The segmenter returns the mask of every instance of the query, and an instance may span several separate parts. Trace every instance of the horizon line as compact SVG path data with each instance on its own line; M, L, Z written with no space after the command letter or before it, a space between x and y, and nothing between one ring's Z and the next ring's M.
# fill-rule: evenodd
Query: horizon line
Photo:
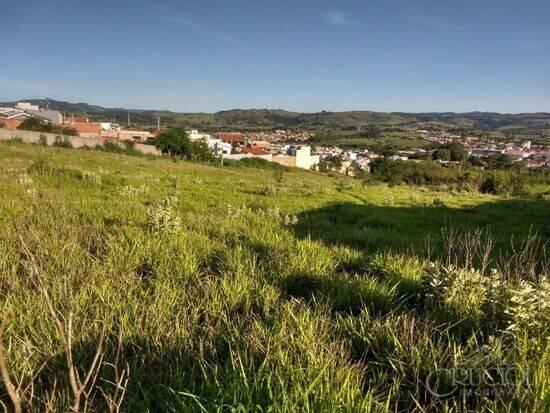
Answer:
M60 100L55 98L45 97L43 98L30 98L5 101L0 103L16 103L28 101L44 101L48 100L63 103L76 105L81 104L99 107L103 109L110 110L140 111L149 112L168 112L184 114L200 113L209 114L215 114L221 112L240 110L249 110L282 111L300 114L331 113L360 112L385 113L404 114L431 114L435 113L440 114L450 113L455 114L488 113L506 115L539 114L550 114L550 109L546 111L503 112L487 110L475 110L475 109L464 111L442 110L413 111L395 110L350 109L342 110L332 110L322 109L315 111L300 111L287 109L279 107L235 107L226 109L222 109L214 111L185 111L168 109L150 108L145 109L137 108L118 107L114 106L110 107L92 103L84 102L72 102L68 100Z

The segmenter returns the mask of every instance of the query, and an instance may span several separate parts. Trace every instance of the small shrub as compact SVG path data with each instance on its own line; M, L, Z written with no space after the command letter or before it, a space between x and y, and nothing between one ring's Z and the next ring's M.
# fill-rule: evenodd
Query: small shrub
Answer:
M424 287L426 303L434 309L441 309L446 310L451 316L467 317L474 316L476 318L481 315L481 307L484 301L486 288L483 277L481 273L472 269L471 270L440 266L431 264L426 270L422 276L421 282Z
M84 169L81 173L81 179L84 180L92 182L99 185L101 184L101 177L96 172L85 170Z
M36 198L39 194L38 190L35 188L29 188L26 190L26 194L30 196L32 198Z
M40 134L38 143L43 146L47 146L48 145L48 141L46 135L42 134Z
M252 210L251 208L244 205L237 207L228 204L227 215L230 219L242 219L242 217L260 217L262 220L275 222L286 226L298 224L299 220L298 215L285 214L277 207L273 208Z
M283 225L288 226L294 225L298 224L299 220L298 216L296 215L285 215L284 214Z
M177 197L173 196L168 196L162 200L151 205L147 210L147 227L153 232L159 232L167 230L172 230L180 226L182 220L175 214L174 207L177 202Z
M122 146L114 142L110 141L104 141L102 145L95 145L94 149L105 152L124 154L132 156L144 156L144 154L136 149L135 148L135 143L131 141L124 141Z
M482 306L487 325L491 332L494 332L503 328L506 320L506 315L505 311L509 304L510 300L510 292L507 284L501 273L497 269L493 269L485 280L486 292L485 300Z
M20 185L26 186L31 185L33 184L33 180L26 174L21 174L18 178L17 180Z
M73 148L73 146L69 139L66 137L56 136L54 142L53 141L53 146L57 147L66 148Z
M170 185L173 189L179 189L179 181L177 176L172 174L168 177Z
M122 187L122 188L119 193L123 196L128 197L133 197L137 196L142 195L147 192L147 186L144 184L140 185L142 186L136 187L129 185Z
M277 192L277 188L275 186L271 185L267 185L265 186L259 190L259 192L261 195L268 196L275 194Z
M95 149L100 150L107 152L120 153L122 152L122 148L120 148L120 146L113 142L109 141L105 141L102 145L96 145Z
M547 337L550 329L550 282L544 278L538 286L526 281L521 281L517 287L511 289L510 305L508 305L505 311L510 318L510 323L507 329L517 334L526 333L531 336Z
M39 158L32 160L30 165L27 169L28 173L34 173L40 176L45 176L50 175L56 172L59 169L51 163L44 155Z
M276 170L274 173L274 177L277 183L282 183L284 179L284 174L282 170Z

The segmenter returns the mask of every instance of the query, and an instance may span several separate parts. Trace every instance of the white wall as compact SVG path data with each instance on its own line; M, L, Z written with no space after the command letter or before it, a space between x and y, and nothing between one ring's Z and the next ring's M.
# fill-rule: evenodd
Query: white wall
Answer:
M14 138L18 138L27 143L34 143L39 142L41 134L45 136L49 145L54 144L55 138L60 135L54 134L12 129L0 128L0 140L8 140ZM102 138L89 138L78 136L68 136L67 138L75 148L87 146L92 147L103 144L106 140ZM134 148L142 153L160 155L160 151L153 145L135 144ZM113 142L123 147L125 146L122 142Z
M272 154L260 155L254 155L247 153L249 154L237 154L223 155L223 159L238 160L240 160L246 158L253 158L255 157L264 159L268 161L272 161Z

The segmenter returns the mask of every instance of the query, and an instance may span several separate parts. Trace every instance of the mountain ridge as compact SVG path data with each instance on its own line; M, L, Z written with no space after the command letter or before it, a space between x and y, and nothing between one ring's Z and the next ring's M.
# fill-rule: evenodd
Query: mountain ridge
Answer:
M230 109L214 112L176 112L164 109L131 109L118 107L110 108L83 102L74 103L52 99L24 99L16 101L0 103L4 107L23 101L72 114L85 114L97 121L113 121L126 124L129 112L133 124L145 126L156 124L157 116L161 116L162 125L177 125L209 129L230 128L290 128L313 129L325 128L342 129L358 129L368 127L387 127L400 128L421 127L451 129L455 128L476 129L515 129L550 132L550 112L504 113L475 111L463 112L379 112L364 110L307 112L298 112L281 109L263 109L259 108L241 109Z

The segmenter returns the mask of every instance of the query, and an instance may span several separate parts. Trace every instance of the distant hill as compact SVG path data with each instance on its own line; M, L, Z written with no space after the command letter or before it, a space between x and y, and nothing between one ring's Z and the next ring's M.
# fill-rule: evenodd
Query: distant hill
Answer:
M132 124L143 126L154 126L159 115L163 125L178 125L210 130L233 129L269 129L286 128L317 129L321 128L354 130L370 127L422 128L465 129L539 132L545 135L550 134L550 113L503 114L491 112L477 112L457 113L449 112L417 113L358 111L301 113L277 109L238 109L226 110L214 113L183 113L152 109L147 110L118 108L107 108L86 103L73 103L48 99L25 99L25 101L45 107L48 102L49 108L71 114L84 114L95 120L102 121L111 121L126 124L129 112ZM2 106L13 105L17 102L2 102Z

